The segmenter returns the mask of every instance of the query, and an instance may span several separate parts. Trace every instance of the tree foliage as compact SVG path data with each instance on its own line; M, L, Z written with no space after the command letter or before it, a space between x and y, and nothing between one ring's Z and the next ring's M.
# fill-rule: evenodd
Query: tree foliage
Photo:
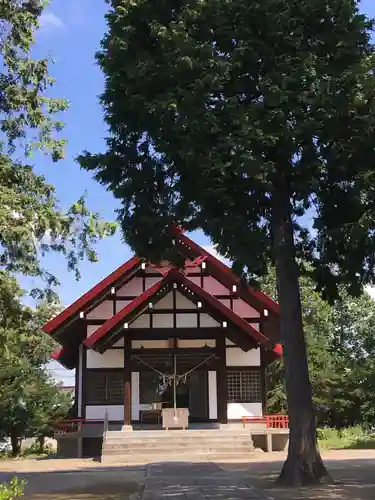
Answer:
M49 155L54 163L63 158L65 140L61 138L63 123L60 118L61 113L67 109L67 100L49 97L54 80L49 73L49 59L35 60L31 55L34 32L38 27L38 20L45 6L45 1L16 1L0 0L0 56L1 60L0 85L0 267L10 272L43 277L47 288L58 283L56 277L41 266L40 258L48 251L58 251L67 257L69 269L74 270L79 277L78 266L79 260L86 257L95 262L97 256L91 245L104 236L113 233L115 228L113 224L103 222L97 213L89 213L83 197L66 211L61 208L56 197L54 186L47 183L44 177L36 174L32 162L37 160L36 153Z
M373 409L375 405L374 377L375 369L374 360L375 303L366 292L354 298L341 288L339 297L332 305L323 300L315 290L316 286L311 279L304 277L301 281L301 295L304 326L309 356L309 370L314 404L316 411L318 425L340 428L360 425L372 428L375 424L375 413ZM268 411L277 413L287 411L287 403L283 373L283 362L279 361L268 366ZM262 287L272 296L276 283L275 271L272 269L262 281Z
M65 416L71 405L70 397L60 389L47 370L46 364L54 346L53 340L42 332L41 327L45 320L52 312L52 305L45 304L34 310L22 305L22 292L18 286L16 280L1 270L0 275L0 427L0 434L11 438L14 456L20 453L20 439L30 436L39 436L50 435L54 422Z
M268 0L249 2L242 0L209 0L152 2L148 0L113 0L107 17L109 28L97 57L106 79L105 91L101 97L110 134L107 140L107 151L101 154L84 153L80 159L83 167L94 172L98 181L106 185L123 204L119 217L126 241L141 255L160 258L172 249L170 227L174 222L189 228L201 228L218 247L220 253L233 260L236 272L245 272L253 280L264 274L270 261L275 264L278 286L290 429L289 454L279 479L285 484L311 483L326 475L316 444L315 419L308 372L298 283L302 260L309 264L308 271L328 298L337 295L339 284L346 283L351 292L359 292L364 282L374 281L375 235L372 229L374 193L372 178L374 117L373 48L369 40L373 23L358 13L357 0ZM314 216L314 232L300 218L307 213Z

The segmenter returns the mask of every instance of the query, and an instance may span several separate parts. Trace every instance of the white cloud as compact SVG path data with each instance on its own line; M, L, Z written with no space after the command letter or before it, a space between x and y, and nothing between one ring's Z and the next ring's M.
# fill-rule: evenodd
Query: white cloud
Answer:
M48 11L42 13L39 19L39 23L41 28L56 28L61 29L65 27L65 25L62 19L53 13Z

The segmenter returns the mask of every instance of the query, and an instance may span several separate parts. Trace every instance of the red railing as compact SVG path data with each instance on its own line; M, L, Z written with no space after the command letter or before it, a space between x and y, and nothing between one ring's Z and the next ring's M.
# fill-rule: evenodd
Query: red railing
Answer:
M82 425L86 423L98 423L104 422L104 419L89 419L78 418L74 419L69 419L60 422L56 425L55 434L63 435L80 431L82 429Z
M245 427L246 423L250 423L265 424L267 429L287 429L289 426L289 419L287 415L273 414L274 415L254 416L243 416L242 419L243 427Z

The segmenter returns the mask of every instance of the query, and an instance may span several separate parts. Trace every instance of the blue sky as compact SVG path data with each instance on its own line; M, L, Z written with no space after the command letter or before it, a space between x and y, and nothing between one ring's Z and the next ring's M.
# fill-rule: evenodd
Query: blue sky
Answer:
M62 116L66 124L64 135L68 141L67 156L65 160L54 165L46 158L37 158L36 171L46 176L47 180L56 186L56 191L62 207L66 208L87 190L89 208L100 212L105 219L113 220L115 216L116 203L111 194L93 180L89 174L80 170L73 159L85 149L93 152L103 150L106 131L102 118L102 111L97 99L103 88L103 77L94 60L94 53L98 48L106 27L104 16L108 6L103 0L52 0L41 19L41 27L37 34L37 42L34 55L42 57L49 53L55 60L50 72L57 80L52 92L54 96L68 99L71 103L69 110ZM73 274L67 272L66 263L62 257L51 255L45 259L45 264L60 280L62 287L58 290L62 303L66 305L70 303L131 256L131 252L118 235L101 242L97 248L100 261L96 265L85 262L80 265L82 277L80 281L76 281ZM375 0L363 0L361 6L364 13L375 16ZM199 244L210 245L209 241L201 234L197 233L194 238Z

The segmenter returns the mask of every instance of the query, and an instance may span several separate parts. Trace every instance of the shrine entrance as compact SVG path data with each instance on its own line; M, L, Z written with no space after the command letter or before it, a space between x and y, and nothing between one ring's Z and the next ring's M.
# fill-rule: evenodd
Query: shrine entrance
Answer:
M189 422L207 422L209 418L209 394L208 371L215 369L215 354L213 349L205 350L196 349L195 352L183 352L179 351L168 353L164 353L152 351L133 354L132 365L136 364L140 371L140 387L141 403L153 405L160 402L163 408L189 408Z

